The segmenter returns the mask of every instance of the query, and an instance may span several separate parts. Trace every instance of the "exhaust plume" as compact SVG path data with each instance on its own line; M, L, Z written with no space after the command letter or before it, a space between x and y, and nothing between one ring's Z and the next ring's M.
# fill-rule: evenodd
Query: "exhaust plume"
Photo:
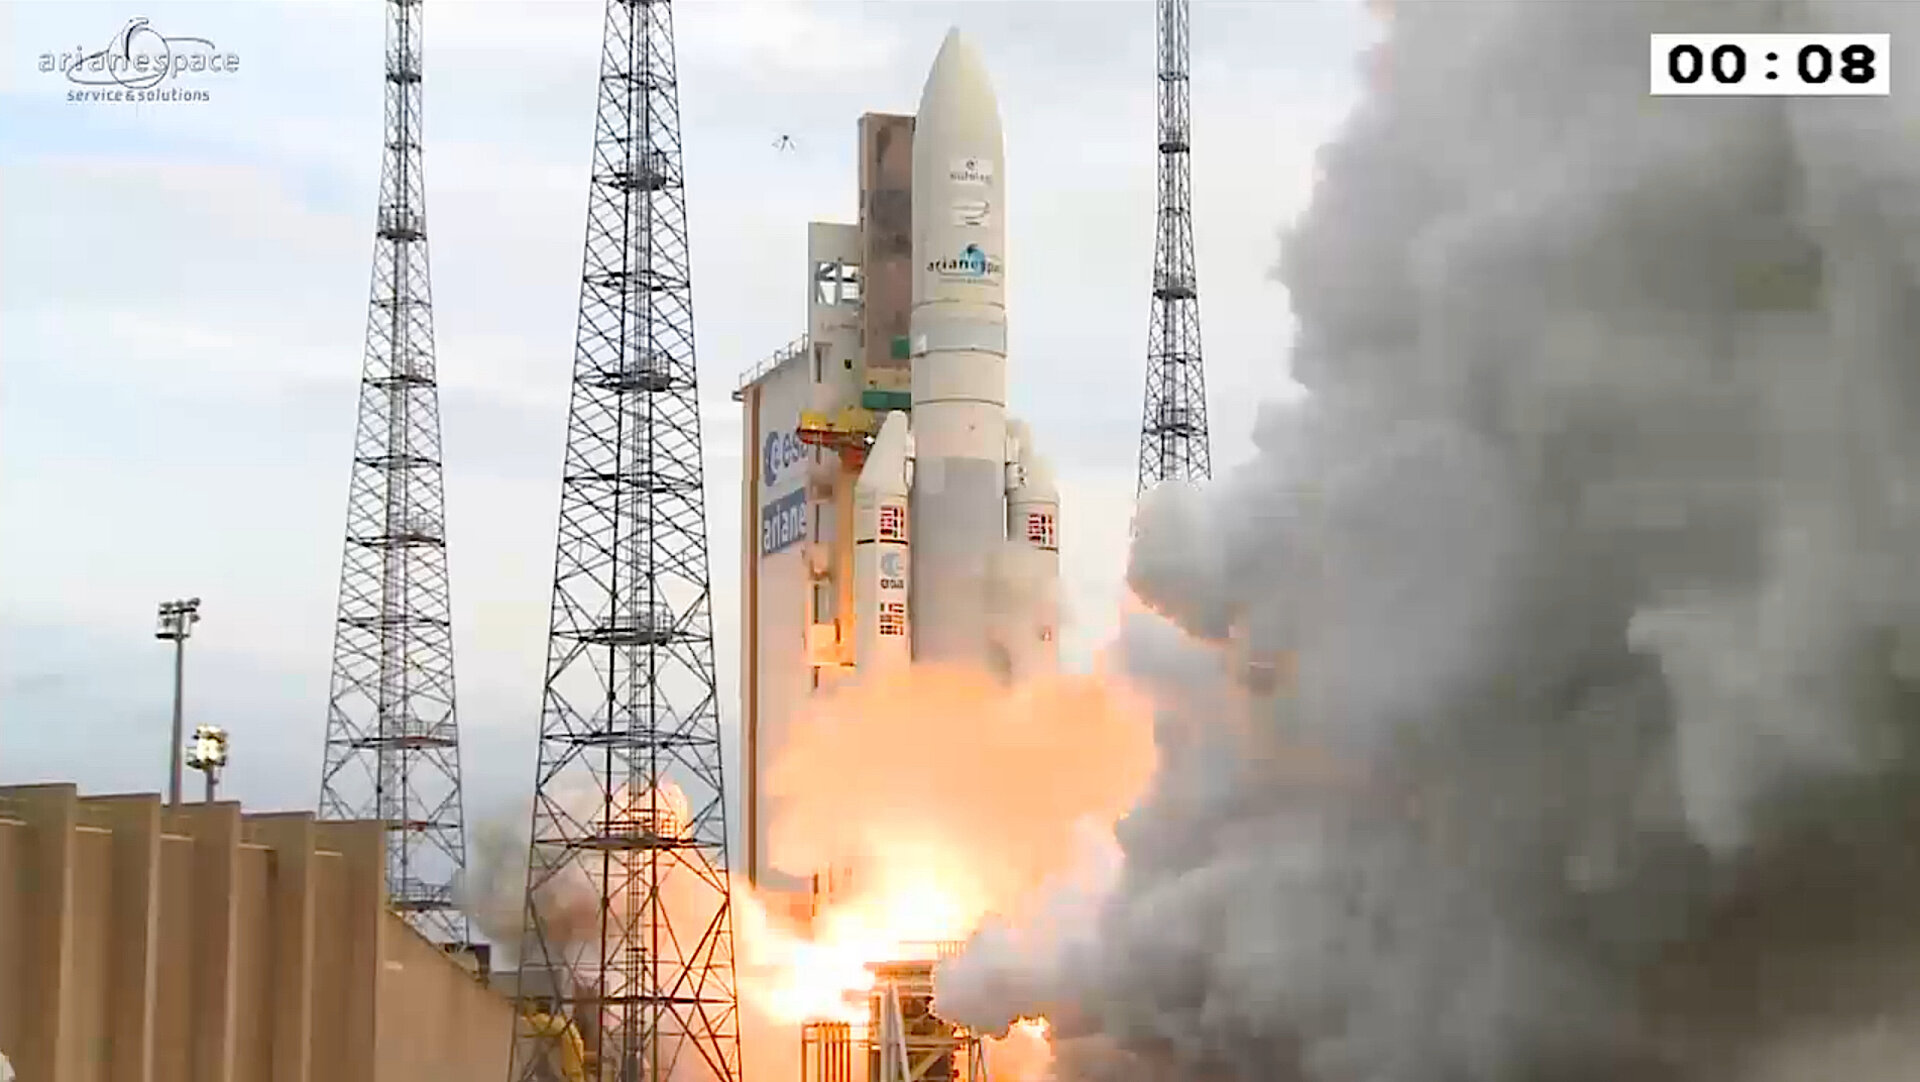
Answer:
M931 942L962 940L977 929L1037 916L1027 910L1037 896L1057 912L1066 893L1114 862L1111 824L1137 799L1155 766L1151 714L1139 692L1113 676L1032 672L1022 680L965 668L918 665L875 675L812 700L788 731L765 780L773 803L770 845L791 868L833 868L850 874L851 885L821 909L805 938L764 935L742 949L757 967L742 987L747 1013L791 1023L813 1016L864 1022L865 1007L843 1007L849 992L862 1004L873 979L865 964L917 955ZM1043 1082L1052 1056L1040 1025L984 1027L987 1059L997 1082Z
M1155 750L1145 701L1120 681L1095 676L1046 674L1010 683L992 674L957 668L914 667L845 687L811 701L779 742L765 781L773 807L769 841L792 870L829 868L852 873L852 887L836 894L811 921L794 919L795 897L753 890L742 873L731 879L735 974L745 1074L754 1077L798 1078L800 1025L810 1019L864 1022L869 963L907 957L930 942L960 940L993 914L1011 912L1064 869L1114 863L1109 825L1137 798L1153 770ZM507 957L519 955L527 875L526 809L478 817L458 898L478 927ZM572 957L594 949L602 899L586 877L564 873L546 882L536 900L550 948ZM1039 1082L1050 1054L1035 1025L1002 1034L989 1053L1000 1082ZM684 927L711 919L710 895L678 889L672 876L663 884L662 901ZM599 793L567 793L563 802L583 822L599 814ZM685 800L670 782L661 790L668 820L685 820ZM644 795L622 793L615 804L645 809Z
M1119 684L1085 675L1045 674L1010 686L972 671L916 666L837 690L812 703L793 727L766 778L774 804L770 846L796 869L854 866L858 883L876 876L899 876L903 884L942 881L944 904L962 906L966 913L925 913L932 923L915 933L927 938L963 936L980 916L1015 902L1072 860L1082 818L1110 824L1137 798L1153 768L1154 751L1145 708Z
M1920 158L1911 150L1915 99L1650 99L1647 35L1657 32L1891 32L1896 44L1920 39L1920 10L1886 3L1480 3L1396 3L1364 102L1329 149L1310 210L1286 239L1280 270L1300 325L1292 364L1309 400L1261 416L1253 461L1201 492L1159 492L1141 512L1129 580L1161 617L1131 620L1119 650L1158 702L1159 766L1147 794L1119 827L1120 867L1071 927L989 928L939 973L943 1011L981 1028L1044 1013L1062 1078L1351 1082L1761 1082L1911 1079L1920 975L1920 432ZM1272 695L1242 678L1257 667L1280 674Z

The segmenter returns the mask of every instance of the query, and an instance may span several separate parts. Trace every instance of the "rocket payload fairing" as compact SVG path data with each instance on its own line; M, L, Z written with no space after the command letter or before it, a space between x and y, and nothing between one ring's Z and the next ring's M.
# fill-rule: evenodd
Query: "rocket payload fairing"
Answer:
M910 659L1015 670L1053 662L1058 564L1058 495L1049 469L1034 453L1024 427L1007 419L1006 239L1004 144L997 103L983 61L970 43L956 29L947 34L923 89L914 128L912 159L912 291L908 333L911 370L911 414L891 413L882 423L856 488L856 615L860 642L879 665ZM909 641L907 652L887 639Z

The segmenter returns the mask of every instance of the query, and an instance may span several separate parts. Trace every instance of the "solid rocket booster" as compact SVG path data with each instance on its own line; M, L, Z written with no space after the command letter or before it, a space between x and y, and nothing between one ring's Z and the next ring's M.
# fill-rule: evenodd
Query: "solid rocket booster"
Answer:
M911 659L909 612L910 541L908 518L913 443L906 414L894 412L883 421L854 487L854 604L863 617L856 622L856 656L861 666L871 671L901 667Z
M1013 452L1008 469L1006 535L1025 556L1027 573L1020 576L1028 594L1010 629L1009 652L1019 674L1057 670L1059 617L1058 491L1050 466L1035 452L1027 426L1018 420L1008 422Z
M913 656L918 661L984 663L990 638L987 604L989 563L1007 545L1007 479L1005 253L1003 138L997 103L982 59L956 29L947 34L923 89L915 125L912 161L912 230L915 270L909 319L913 452L911 503L914 564L910 581Z

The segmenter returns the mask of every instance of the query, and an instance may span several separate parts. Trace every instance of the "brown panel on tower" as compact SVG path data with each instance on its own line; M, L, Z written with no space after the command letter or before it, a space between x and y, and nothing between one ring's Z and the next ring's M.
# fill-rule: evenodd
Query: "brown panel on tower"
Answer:
M868 113L859 120L860 147L859 166L861 246L865 277L862 314L864 343L861 354L865 369L862 388L907 391L910 364L905 347L912 296L912 149L914 116Z

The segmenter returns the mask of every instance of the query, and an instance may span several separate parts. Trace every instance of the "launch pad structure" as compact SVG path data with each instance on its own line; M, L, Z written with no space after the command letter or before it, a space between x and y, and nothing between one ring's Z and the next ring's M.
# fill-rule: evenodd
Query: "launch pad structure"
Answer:
M955 942L909 945L904 953L924 956L868 964L876 980L866 997L867 1017L864 1025L823 1019L803 1024L801 1039L801 1082L989 1082L990 1074L985 1049L979 1034L939 1017L933 1010L933 970L938 961L958 953L962 944Z

